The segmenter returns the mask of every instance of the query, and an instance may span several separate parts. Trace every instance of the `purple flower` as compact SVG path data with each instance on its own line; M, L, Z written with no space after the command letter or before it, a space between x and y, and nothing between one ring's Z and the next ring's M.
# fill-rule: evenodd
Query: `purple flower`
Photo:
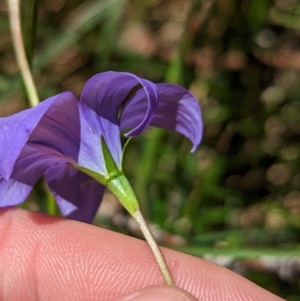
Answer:
M186 90L178 86L167 84L155 84L129 73L105 72L96 75L89 79L84 87L79 101L71 92L65 92L47 99L35 107L4 118L0 118L0 207L16 205L24 201L37 181L43 176L55 198L62 213L71 218L87 222L91 222L101 202L106 187L94 180L89 175L71 166L76 165L104 176L108 174L100 138L103 137L117 167L121 171L122 150L119 131L128 129L126 136L136 136L141 134L147 126L157 126L177 131L191 140L193 144L192 151L194 151L200 142L202 133L202 123L200 109L196 99Z

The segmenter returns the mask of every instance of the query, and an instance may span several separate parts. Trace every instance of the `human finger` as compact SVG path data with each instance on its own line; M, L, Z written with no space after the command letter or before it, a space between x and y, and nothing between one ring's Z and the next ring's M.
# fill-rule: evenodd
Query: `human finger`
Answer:
M163 281L155 261L146 243L140 240L126 236L90 225L70 220L15 208L0 210L0 294L0 300L45 300L49 301L54 300L112 300L150 285L161 285ZM226 269L192 256L161 248L177 286L187 291L200 300L216 300L220 301L251 300L278 301L283 299L277 297L240 276Z

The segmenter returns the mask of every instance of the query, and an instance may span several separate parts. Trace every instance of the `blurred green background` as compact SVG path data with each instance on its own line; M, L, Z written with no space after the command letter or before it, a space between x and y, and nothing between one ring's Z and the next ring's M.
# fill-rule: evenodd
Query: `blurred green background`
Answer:
M186 87L199 99L205 125L203 142L195 153L190 153L191 143L179 134L156 129L149 129L129 144L126 155L126 172L140 201L142 209L160 243L212 261L230 268L269 290L291 301L299 300L300 278L300 32L300 3L296 0L134 0L101 0L96 1L68 0L22 0L22 9L26 44L41 100L68 89L79 95L87 79L96 73L109 70L127 71L156 82L172 82ZM12 48L6 2L1 0L0 8L0 116L7 116L28 106L20 80ZM139 236L136 226L108 192L94 223L131 235ZM29 198L25 208L47 211L47 197L41 181ZM36 4L36 14L32 14L32 6Z

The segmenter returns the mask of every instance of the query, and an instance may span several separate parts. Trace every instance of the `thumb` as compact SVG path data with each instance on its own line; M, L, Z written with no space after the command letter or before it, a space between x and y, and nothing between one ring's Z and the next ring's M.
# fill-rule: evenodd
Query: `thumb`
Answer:
M144 288L138 291L136 291L128 295L115 300L113 301L170 301L197 301L197 299L189 293L177 287L173 286L169 286L163 285L165 286L152 286Z

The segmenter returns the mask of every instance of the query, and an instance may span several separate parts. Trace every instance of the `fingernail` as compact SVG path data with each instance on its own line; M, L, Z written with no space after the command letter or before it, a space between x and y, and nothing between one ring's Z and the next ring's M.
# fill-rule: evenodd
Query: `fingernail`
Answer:
M196 301L198 300L187 292L176 287L168 286L151 286L153 287L148 287L141 290L133 293L129 295L116 300L114 301L170 301Z

